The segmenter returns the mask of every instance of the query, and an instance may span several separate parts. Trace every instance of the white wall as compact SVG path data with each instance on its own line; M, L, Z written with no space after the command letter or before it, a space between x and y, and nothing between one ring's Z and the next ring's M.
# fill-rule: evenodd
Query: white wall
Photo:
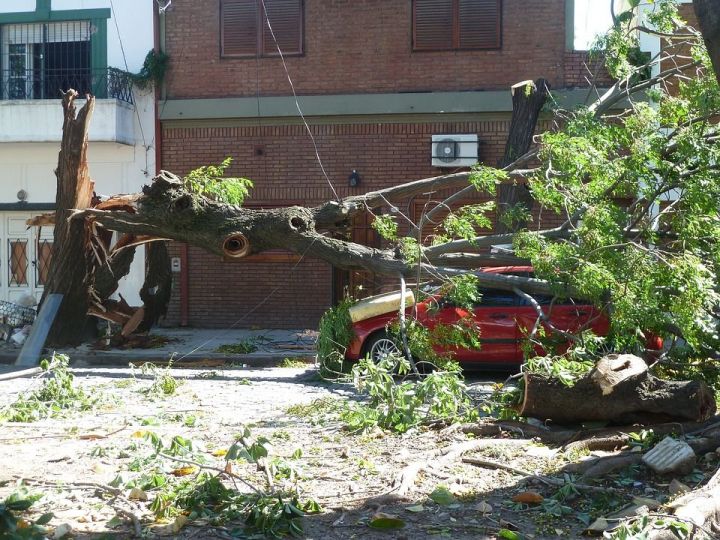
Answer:
M103 195L138 192L143 185L150 182L155 171L155 150L154 93L135 90L135 105L130 105L110 100L98 100L90 128L88 158L91 178L96 182L96 193ZM54 172L57 162L62 125L60 100L38 101L0 103L0 178L3 187L0 191L0 202L17 202L17 193L21 188L28 193L27 203L51 203L55 201L56 186ZM153 0L113 0L114 18L108 19L108 66L126 69L121 49L121 40L127 62L127 70L138 72L147 53L153 46ZM140 305L139 291L144 279L144 250L138 249L131 273L122 283L120 292L130 304ZM110 0L52 0L51 10L111 8ZM35 10L35 0L0 0L0 13ZM120 34L120 41L115 24L116 17ZM15 114L22 109L26 114Z

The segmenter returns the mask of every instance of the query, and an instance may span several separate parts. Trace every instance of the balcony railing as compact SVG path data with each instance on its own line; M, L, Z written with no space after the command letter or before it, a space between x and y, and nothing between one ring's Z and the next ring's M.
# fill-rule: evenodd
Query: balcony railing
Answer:
M132 84L131 76L127 72L114 68L100 69L65 69L23 70L13 69L0 71L1 78L0 95L0 100L21 100L54 99L61 97L61 91L65 91L70 88L77 90L81 96L88 93L98 98L113 98L129 103L133 103Z

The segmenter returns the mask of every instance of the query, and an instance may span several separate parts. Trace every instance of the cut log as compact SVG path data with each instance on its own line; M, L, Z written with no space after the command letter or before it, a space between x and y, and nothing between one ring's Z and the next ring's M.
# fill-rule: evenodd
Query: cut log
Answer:
M666 381L651 375L642 359L633 355L610 355L600 360L595 368L587 375L581 378L572 386L568 386L556 379L533 373L525 373L524 378L524 396L519 415L552 421L561 424L574 424L587 421L610 421L616 423L654 423L676 421L702 421L714 414L716 409L713 393L703 381Z

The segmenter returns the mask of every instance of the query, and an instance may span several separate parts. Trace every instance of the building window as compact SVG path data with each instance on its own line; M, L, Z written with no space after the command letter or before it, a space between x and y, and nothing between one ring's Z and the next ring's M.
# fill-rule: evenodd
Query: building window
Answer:
M413 0L413 51L432 51L474 49L496 49L501 47L501 0Z
M221 55L226 57L277 56L278 45L284 56L302 54L303 50L303 0L227 0L221 0ZM268 25L268 19L272 30L272 34ZM277 41L277 46L273 37L273 32Z
M43 99L60 97L60 91L72 87L82 93L92 91L91 50L90 46L91 30L89 21L5 25L0 28L1 40L0 63L3 67L3 99Z

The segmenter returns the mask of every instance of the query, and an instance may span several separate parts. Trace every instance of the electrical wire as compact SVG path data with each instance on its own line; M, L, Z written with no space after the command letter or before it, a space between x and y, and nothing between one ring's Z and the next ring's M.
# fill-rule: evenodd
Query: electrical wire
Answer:
M149 175L148 166L149 168L148 157L149 148L146 141L142 124L136 101L135 94L131 84L130 91L133 102L133 106L137 119L141 137L143 141L143 146L145 149L145 158L146 164L144 174ZM114 6L113 0L110 0L110 4L112 17L118 38L125 68L125 71L129 73L129 65L126 56L122 39L117 20L117 15ZM171 2L173 0L169 0L168 7Z
M270 32L281 60L288 81L291 89L296 107L313 145L316 157L322 172L336 200L341 200L330 179L326 171L321 159L316 141L302 111L293 82L286 64L285 58L272 28L265 4L265 0L260 0L265 21Z

